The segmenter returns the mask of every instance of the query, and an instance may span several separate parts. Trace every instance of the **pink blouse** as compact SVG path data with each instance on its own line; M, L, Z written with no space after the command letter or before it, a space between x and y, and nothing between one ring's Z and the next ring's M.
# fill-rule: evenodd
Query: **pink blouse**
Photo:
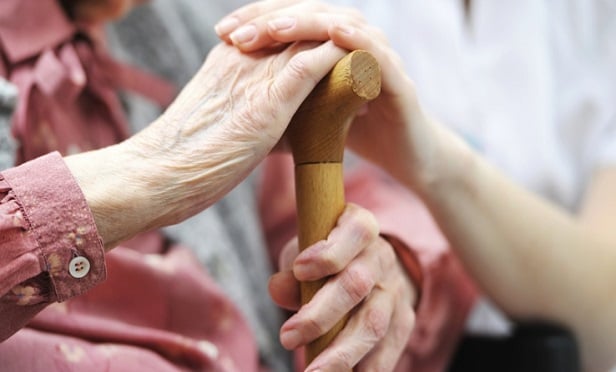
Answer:
M205 273L187 249L174 246L166 247L158 233L147 234L105 255L91 215L80 191L59 154L53 153L2 173L0 215L0 282L2 286L0 304L0 336L3 340L12 335L0 345L0 366L3 371L95 370L146 370L150 371L219 370L256 371L258 367L256 344L246 323L236 308ZM90 264L78 275L72 265L77 258Z
M0 4L0 74L19 87L19 103L13 118L13 132L20 144L18 159L28 162L0 173L0 364L1 371L97 370L156 371L198 370L219 371L260 371L256 341L245 319L186 248L166 244L159 231L143 235L105 254L93 218L79 188L56 149L63 154L109 145L124 138L127 132L122 109L116 96L119 71L89 34L68 21L54 0L3 0ZM375 212L383 232L395 236L416 252L424 272L423 295L417 317L417 326L399 365L400 370L442 371L454 347L476 293L420 201L373 168L364 167L348 177L347 198ZM288 159L276 156L266 162L260 196L269 203L261 212L272 254L275 258L282 243L294 234L293 192L286 180L292 180ZM159 102L167 98L162 82L144 79L159 85ZM134 81L127 84L134 87L143 86Z

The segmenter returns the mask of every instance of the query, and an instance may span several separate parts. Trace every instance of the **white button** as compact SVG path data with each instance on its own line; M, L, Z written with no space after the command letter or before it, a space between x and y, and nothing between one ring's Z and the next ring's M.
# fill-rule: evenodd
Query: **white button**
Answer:
M88 274L90 269L90 263L88 259L82 256L79 256L72 259L69 264L69 272L72 277L77 278L82 278Z

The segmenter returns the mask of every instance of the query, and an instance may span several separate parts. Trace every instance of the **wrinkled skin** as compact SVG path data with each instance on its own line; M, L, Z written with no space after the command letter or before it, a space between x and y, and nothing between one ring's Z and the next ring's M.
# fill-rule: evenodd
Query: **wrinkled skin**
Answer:
M145 129L118 146L66 158L82 189L95 217L98 229L108 249L139 232L180 222L216 202L250 173L280 140L293 114L314 86L346 52L330 42L271 44L249 54L223 42L211 51L204 65L161 117ZM297 280L311 280L332 276L323 289L281 328L281 342L286 347L292 349L306 344L327 331L347 312L352 312L349 322L337 339L308 367L332 371L357 366L359 370L392 370L405 347L414 323L415 288L399 263L389 242L379 235L378 225L369 211L350 204L327 240L315 244L293 260L297 253L297 243L291 242L283 253L283 271L272 278L270 285L272 296L282 307L298 309ZM100 20L114 14L110 8Z
M337 227L324 242L317 243L297 256L297 241L292 241L286 247L280 260L283 271L273 276L269 291L276 302L289 309L298 309L297 280L312 280L329 275L334 276L309 304L305 305L282 326L281 341L286 348L293 348L304 345L329 329L346 312L352 310L352 316L347 326L330 347L307 368L334 371L355 367L359 371L392 370L406 345L414 323L413 303L416 295L415 290L397 261L389 242L378 235L378 228L371 213L356 206L348 206ZM349 49L366 49L374 55L381 65L383 73L383 91L353 122L348 142L356 152L380 165L385 165L392 174L408 174L397 159L405 157L415 164L429 158L421 153L430 145L417 142L418 149L408 149L408 138L430 126L419 109L412 83L403 72L399 57L390 50L383 34L365 23L364 19L354 10L311 1L257 1L240 9L223 19L215 28L221 38L241 50L252 53L272 46L301 40L322 41L331 40L339 46ZM409 117L417 125L408 127ZM252 37L245 30L254 32Z
M283 134L293 114L315 85L345 53L329 42L316 47L314 43L302 43L279 49L247 55L228 45L220 44L211 51L205 63L162 116L143 130L121 144L87 154L69 157L69 164L77 174L81 187L91 192L90 201L97 224L108 248L141 231L177 223L208 207L223 196L243 179L262 161ZM95 170L88 163L95 162L101 165ZM106 160L117 159L112 165Z
M379 235L378 224L370 212L355 205L349 204L326 240L316 243L298 254L297 239L293 239L284 248L280 258L280 271L271 278L269 287L272 298L282 307L299 311L284 323L281 330L281 341L284 347L291 349L305 345L330 329L348 312L352 313L346 326L328 348L324 351L308 366L307 370L335 371L348 370L353 367L359 371L389 371L393 369L407 344L415 320L412 306L416 296L415 289L399 263L390 243ZM308 304L300 307L298 280L304 282L329 276L333 275Z
M605 331L615 329L613 291L614 270L605 266L605 262L615 262L613 223L616 206L613 196L616 174L613 166L597 166L588 180L588 188L574 215L560 206L523 188L503 174L455 134L421 112L413 85L402 69L399 57L389 48L381 32L372 27L355 11L314 1L268 0L251 4L234 12L220 22L216 29L222 39L249 53L272 44L307 40L318 41L331 40L338 46L349 49L365 49L372 53L381 65L383 73L383 88L381 96L370 103L362 116L357 117L351 128L349 142L357 152L381 166L423 199L447 239L454 242L460 258L488 296L514 319L547 319L571 327L580 342L583 366L588 370L608 370L614 363L615 332ZM527 262L542 262L540 270L529 271ZM587 308L570 304L592 304L593 316L589 317ZM568 252L562 256L553 252Z
M230 46L221 44L213 49L204 65L160 119L130 140L133 149L145 159L156 162L165 172L176 175L174 185L164 185L162 193L171 192L191 200L196 193L203 194L198 188L206 187L208 192L204 199L194 204L194 208L201 209L219 199L244 178L263 160L282 136L293 114L303 99L331 66L345 54L330 43L311 50L316 44L304 43L277 50L245 54Z
M382 167L395 177L416 189L435 173L435 167L442 165L434 163L435 153L439 148L442 128L423 113L417 98L413 83L405 72L401 59L390 46L383 32L368 23L356 9L336 6L316 1L280 0L266 0L252 3L231 13L221 20L215 28L222 39L246 52L252 52L277 43L289 43L299 40L322 41L330 40L340 47L350 50L363 49L373 54L380 64L382 72L382 91L378 98L370 102L352 124L347 143L358 154ZM251 31L253 37L245 42L247 31Z

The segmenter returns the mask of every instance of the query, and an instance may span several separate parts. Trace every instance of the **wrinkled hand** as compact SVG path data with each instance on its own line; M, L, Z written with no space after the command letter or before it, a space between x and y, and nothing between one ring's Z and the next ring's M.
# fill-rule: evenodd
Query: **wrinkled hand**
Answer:
M346 313L351 312L347 325L327 348L308 366L307 370L337 371L350 369L356 365L359 371L392 370L406 345L414 323L413 305L416 295L415 288L399 263L392 247L380 236L377 223L371 213L355 205L349 204L327 239L310 246L298 255L297 238L286 245L281 256L281 271L271 278L269 286L271 295L275 302L285 308L299 311L282 326L280 337L284 347L294 349L305 345L331 329ZM299 281L310 281L328 277L332 276L315 295L311 301L300 308Z
M264 158L280 139L296 110L318 82L346 52L330 43L312 43L293 44L249 54L245 54L223 42L213 49L202 67L162 116L143 130L119 145L89 154L72 157L67 161L84 192L95 217L97 225L107 247L145 230L177 223L203 210L221 198L249 174Z
M405 73L400 57L391 49L383 33L374 27L370 26L357 10L314 1L280 0L267 0L253 3L237 10L222 19L215 28L222 39L249 53L279 43L287 43L299 40L333 41L336 45L350 50L363 49L372 53L381 65L382 75L382 90L380 96L368 104L368 109L353 122L347 143L354 151L382 167L404 183L416 186L418 180L429 177L434 161L438 138L436 125L423 114L416 98L413 83Z
M165 190L189 197L195 192L205 193L192 187L194 183L209 190L197 207L201 209L219 199L244 178L262 161L280 139L297 108L318 82L345 53L331 44L321 45L314 49L315 43L305 43L249 54L240 53L237 49L221 43L212 50L205 64L161 118L133 138L130 143L142 152L143 157L155 162L171 175L176 175L176 185L165 185Z

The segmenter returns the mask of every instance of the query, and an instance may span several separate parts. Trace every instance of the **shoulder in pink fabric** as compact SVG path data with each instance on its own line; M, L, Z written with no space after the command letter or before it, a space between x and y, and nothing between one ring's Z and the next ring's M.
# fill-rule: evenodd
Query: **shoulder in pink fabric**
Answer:
M116 94L118 88L127 88L145 95L160 104L170 103L175 91L173 86L159 78L112 60L101 45L91 35L92 30L77 26L68 19L56 0L3 0L0 6L0 34L1 50L6 60L5 76L19 88L18 106L13 119L13 134L20 143L18 161L22 162L55 150L68 154L108 146L125 138L129 135L122 106Z

